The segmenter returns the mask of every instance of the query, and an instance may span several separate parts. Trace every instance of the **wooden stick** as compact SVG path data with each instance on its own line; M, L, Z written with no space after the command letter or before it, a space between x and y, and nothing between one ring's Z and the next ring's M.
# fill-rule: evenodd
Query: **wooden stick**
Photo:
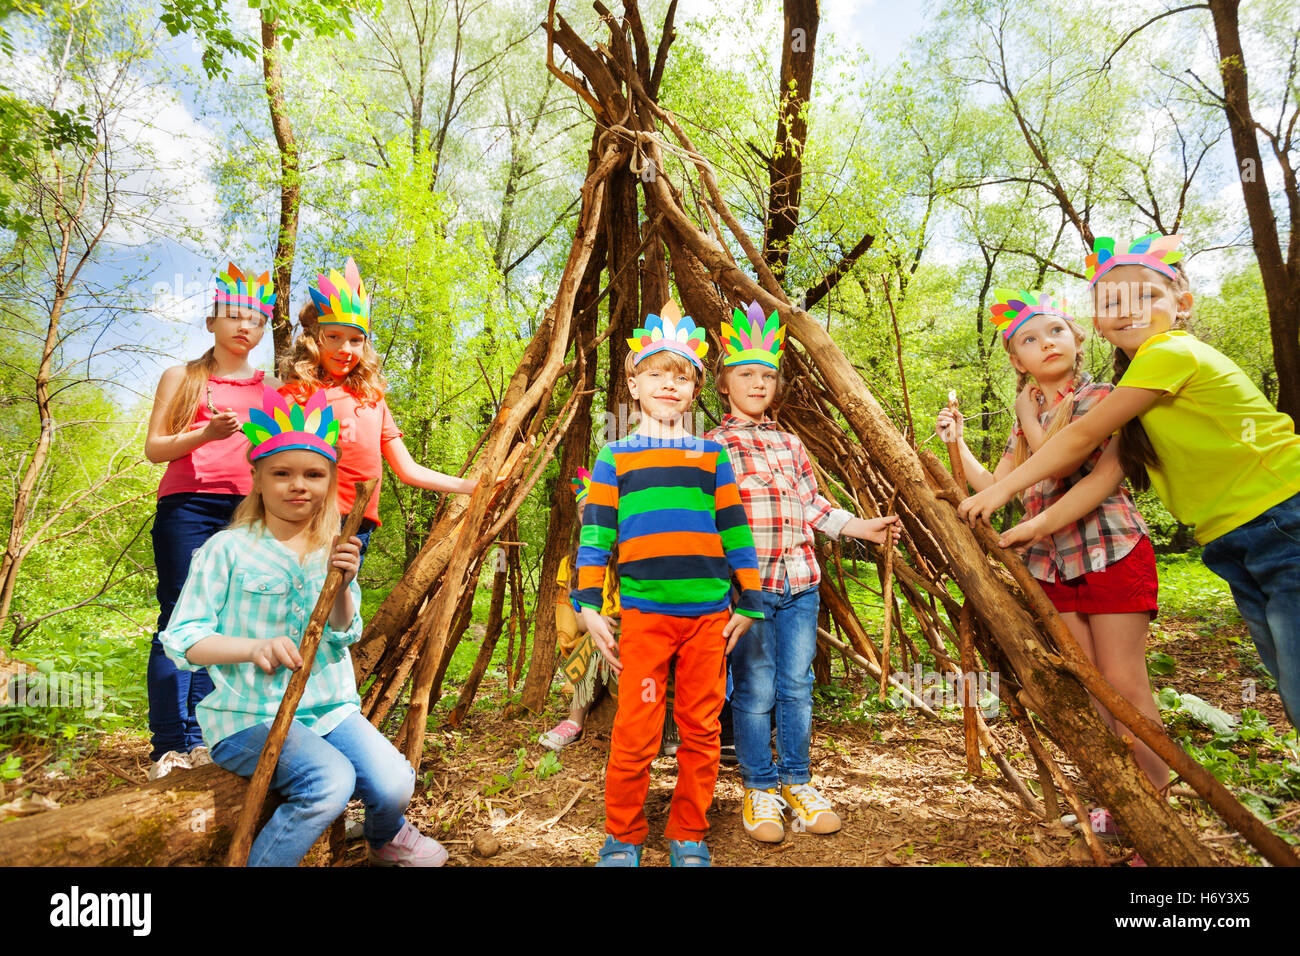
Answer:
M971 699L975 692L974 672L975 668L975 656L972 631L972 613L969 603L961 605L958 626L961 679L960 683L964 730L965 752L967 771L974 776L981 776L980 756L976 702Z
M327 619L331 613L335 599L343 585L343 570L330 566L324 584L299 645L303 665L291 676L249 785L226 860L227 866L238 867L246 866L256 825L298 704L305 690ZM355 500L341 532L341 540L345 541L358 532L370 499L379 481L375 478L355 484Z
M886 685L889 673L890 659L891 621L893 607L892 595L894 554L895 550L892 539L892 530L886 527L886 541L883 546L884 554L882 583L883 617L881 652L881 661L882 679L880 683L879 699L884 702L887 692ZM898 495L897 488L891 496L890 502L884 514L888 515L894 512Z
M952 427L954 438L952 442L945 441L950 463L950 469L959 490L964 493L967 487L964 465L961 454L960 436L958 432L958 427L955 422ZM959 412L959 407L956 390L949 390L948 408L954 412Z
M918 697L894 674L882 680L880 668L850 647L837 639L824 629L818 627L818 639L830 647L839 651L858 666L865 670L881 684L890 683L898 689L909 703L927 716L938 718L938 714Z
M588 784L584 782L562 809L554 816L543 823L539 828L543 831L547 831L557 823L571 810L578 800L588 788Z

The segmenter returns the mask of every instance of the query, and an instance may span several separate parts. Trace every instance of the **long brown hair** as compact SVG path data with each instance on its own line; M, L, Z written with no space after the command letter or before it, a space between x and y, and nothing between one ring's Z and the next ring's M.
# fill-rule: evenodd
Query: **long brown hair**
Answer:
M306 532L311 552L330 546L340 530L340 515L337 508L338 473L336 464L327 460L330 476L328 490L315 514L311 518ZM259 483L262 468L275 457L273 453L252 463L253 487L240 503L233 514L229 528L247 526L256 531L259 526L264 532L266 511Z
M165 421L168 434L176 435L188 431L196 418L200 401L209 378L218 371L215 356L215 346L208 348L201 356L185 364L181 383L173 394L165 414Z
M299 322L303 330L296 338L292 354L281 361L280 376L284 384L294 386L293 391L308 394L335 384L334 378L322 367L318 338L320 325L319 312L314 303L309 302L299 310ZM364 347L356 365L340 384L362 405L373 405L383 398L386 388L386 382L379 369L379 357L367 334Z
M1125 423L1120 429L1117 436L1119 460L1124 473L1136 494L1150 489L1149 468L1159 468L1160 459L1139 417L1135 416ZM1132 360L1122 349L1114 348L1112 358L1113 372L1112 381L1115 386L1123 385L1122 379ZM1189 291L1189 283L1182 262L1172 264L1177 277L1172 280L1160 273L1156 273L1161 280L1171 285L1175 292L1180 294ZM1182 317L1176 315L1170 327L1174 329L1182 329L1187 326Z
M1073 320L1066 318L1065 320L1073 335L1076 346L1076 356L1074 362L1070 391L1077 393L1083 379L1083 355L1082 346L1086 338L1086 332ZM1073 418L1074 401L1064 399L1057 403L1053 416L1045 432L1045 439L1050 438L1069 424ZM1013 466L1018 467L1026 461L1032 453L1022 429L1018 429L1017 439L1013 453ZM1017 397L1032 377L1028 372L1018 371L1016 389ZM1005 349L1011 355L1011 341L1004 337L1002 341Z

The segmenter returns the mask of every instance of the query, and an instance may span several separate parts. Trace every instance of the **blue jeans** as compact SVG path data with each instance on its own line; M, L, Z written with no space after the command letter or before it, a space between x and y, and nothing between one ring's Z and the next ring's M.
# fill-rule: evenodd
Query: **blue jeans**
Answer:
M296 866L328 826L341 815L354 794L365 802L364 836L376 850L396 836L404 822L403 813L413 796L415 773L402 754L356 710L330 732L321 737L296 720L292 723L270 786L284 799L252 844L248 866ZM210 749L213 761L225 769L245 777L252 777L270 729L269 721L223 739Z
M197 493L178 493L159 498L152 534L158 582L156 592L160 607L157 625L158 633L166 628L187 575L193 553L212 536L227 526L242 497L237 495ZM152 738L151 760L156 760L169 751L187 752L204 743L195 715L195 707L214 687L206 670L183 671L166 656L156 632L152 640L147 670L147 686L149 702L149 722Z
M817 586L792 594L787 580L782 593L763 591L764 620L754 622L729 656L733 681L732 705L736 751L746 788L771 789L779 784L796 785L810 782L809 761L813 679L812 662L815 655L819 601ZM776 721L778 761L772 761L770 728L773 709Z
M372 519L364 518L356 535L361 542L360 551L361 564L363 564L372 534L378 526ZM346 520L346 515L340 516L340 531Z
M1300 558L1300 493L1205 545L1202 556L1205 565L1229 583L1237 607L1248 627L1265 668L1276 680L1286 713L1293 726L1300 726Z

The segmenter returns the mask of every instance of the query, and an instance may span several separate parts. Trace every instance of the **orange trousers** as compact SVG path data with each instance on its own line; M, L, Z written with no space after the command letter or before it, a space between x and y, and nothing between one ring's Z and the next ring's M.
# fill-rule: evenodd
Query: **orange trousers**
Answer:
M619 652L623 667L606 776L606 831L624 843L643 844L649 832L644 806L649 786L650 765L660 749L669 663L676 658L674 715L681 742L676 755L678 770L665 836L671 840L702 840L709 828L706 818L716 784L720 751L720 714L725 698L725 642L722 631L731 614L728 610L698 617L681 617L643 612L624 607Z

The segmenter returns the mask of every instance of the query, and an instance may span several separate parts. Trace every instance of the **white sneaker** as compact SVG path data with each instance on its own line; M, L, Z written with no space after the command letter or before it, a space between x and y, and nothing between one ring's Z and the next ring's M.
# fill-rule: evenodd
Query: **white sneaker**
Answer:
M190 755L174 751L167 751L152 766L148 772L147 779L152 780L160 779L176 769L191 769Z
M437 841L423 835L409 821L405 821L402 828L392 840L379 849L369 848L368 853L371 865L384 866L439 867L446 863L448 855L444 847Z
M188 755L190 768L194 769L204 766L214 763L206 746L200 745L191 750Z

